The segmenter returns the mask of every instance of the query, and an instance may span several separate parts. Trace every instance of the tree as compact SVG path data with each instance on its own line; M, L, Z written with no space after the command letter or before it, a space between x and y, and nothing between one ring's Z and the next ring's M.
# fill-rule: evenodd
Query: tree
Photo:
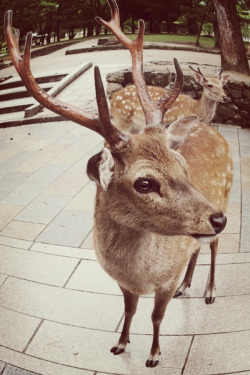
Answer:
M216 13L220 35L221 53L221 65L223 69L236 71L245 74L249 75L250 72L247 58L245 48L242 37L237 13L236 4L236 0L213 0L216 12Z

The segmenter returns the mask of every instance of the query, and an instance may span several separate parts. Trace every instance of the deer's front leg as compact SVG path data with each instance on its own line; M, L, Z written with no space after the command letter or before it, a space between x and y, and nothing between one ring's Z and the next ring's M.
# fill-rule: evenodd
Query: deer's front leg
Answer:
M149 367L154 367L158 365L159 361L160 349L159 340L160 326L168 303L173 296L175 289L175 288L170 289L172 290L163 290L163 289L156 291L155 296L155 298L154 309L152 313L153 331L153 340L150 354L149 358L146 362L146 366Z
M123 288L121 287L120 287L122 291L124 296L125 310L125 318L123 327L121 335L118 342L116 346L112 347L110 351L115 355L121 354L125 349L126 345L129 341L129 335L130 327L132 320L133 317L136 312L137 305L139 296L131 293Z
M209 279L205 292L205 300L206 304L210 304L214 303L215 299L215 289L216 291L215 284L215 266L216 258L218 247L218 236L211 244L210 242L211 258L211 263Z

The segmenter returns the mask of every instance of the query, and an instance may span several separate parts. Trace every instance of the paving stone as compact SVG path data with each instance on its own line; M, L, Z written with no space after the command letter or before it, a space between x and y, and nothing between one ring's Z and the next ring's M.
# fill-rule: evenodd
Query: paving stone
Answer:
M184 372L184 375L195 375L200 374L204 375L209 374L224 374L244 371L250 367L249 347L250 335L250 331L246 331L244 332L233 332L225 334L209 335L195 336Z
M35 240L35 239L42 231L45 227L45 225L43 224L33 223L14 220L7 225L5 227L0 233L1 235L9 237L31 241Z
M58 245L78 247L82 242L88 234L92 228L93 224L93 213L89 212L68 210L63 210L46 228L37 238L36 241L41 242Z
M95 206L96 186L90 183L86 184L81 190L70 202L65 208L70 210L74 210L87 211L94 212Z
M59 176L60 176L68 169L68 165L48 164L46 164L46 165L42 167L28 178L27 182L49 183L47 184L49 184L56 180Z
M94 261L82 261L67 285L67 288L98 293L120 295L122 295L121 291L116 281L111 278L101 267L98 262Z
M20 185L20 184L26 180L27 180L30 175L31 174L25 173L10 173L0 180L0 191L9 192L10 192Z
M96 260L96 256L94 250L79 248L64 246L53 245L36 242L32 245L32 246L30 250L48 254L59 255L74 258L90 260Z
M0 295L1 296L0 305L8 309L39 318L62 323L67 325L71 325L109 331L115 331L116 328L122 316L124 308L122 296L109 296L100 294L86 293L50 286L13 278L9 278L2 287Z
M250 218L250 191L249 191L245 190L247 191L242 191L242 215L243 217L247 217Z
M214 334L244 330L249 329L250 323L250 318L247 318L250 305L250 297L248 295L244 296L216 297L214 304L206 306L204 298L188 298L174 299L170 301L167 307L164 319L161 326L161 335L190 335L195 334L199 335ZM139 334L143 335L152 334L152 327L151 316L154 305L153 299L147 298L141 298L138 305L137 312L133 319L131 327L131 332L135 334ZM122 327L121 325L118 330L121 331Z
M241 181L240 164L238 163L234 163L234 171L233 182L230 193L229 202L241 202Z
M246 157L246 156L242 157L241 158L241 164L242 182L242 190L250 190L250 156Z
M21 221L25 221L35 223L48 224L66 205L71 199L71 197L65 196L59 196L53 195L53 196L42 194L36 198L17 215L15 219Z
M0 361L0 371L2 371L4 369L5 363L4 363Z
M2 246L0 248L0 272L4 274L24 279L42 283L46 283L51 285L62 286L66 283L78 263L77 259L61 257L48 254L44 254Z
M146 373L145 363L150 351L152 336L130 335L130 343L127 347L125 352L121 355L115 356L110 353L110 348L117 343L119 333L105 332L72 327L50 322L44 322L38 333L27 350L27 354L54 362L67 364L69 366L80 368L87 368L93 371L117 374L142 374ZM161 339L161 351L162 353L159 366L155 369L154 373L158 375L181 375L182 368L191 342L191 337L187 336L180 337L168 336L163 336Z
M249 216L242 216L241 230L241 234L240 251L243 252L250 252L250 241L249 224Z
M11 365L7 365L7 366L3 374L4 375L37 375L33 372L32 372L15 367Z
M42 192L48 185L48 183L42 183L28 182L26 183L22 183L2 200L2 203L7 204L24 206L28 204Z
M40 319L23 315L19 313L2 308L0 308L0 345L6 346L15 350L22 351L24 350L29 340L40 323Z
M0 358L5 362L12 363L12 365L16 367L21 369L25 369L38 375L96 375L96 372L92 371L88 371L84 369L79 369L62 365L55 363L50 362L21 353L2 346L0 346Z
M82 243L81 246L81 248L86 249L84 248L89 249L94 249L93 231L92 230Z
M229 202L226 214L227 218L227 224L224 230L223 231L224 235L226 233L240 233L240 228L241 208L241 203Z
M0 236L0 245L10 246L11 247L27 250L30 248L33 242L19 239L12 238L8 237Z
M65 195L74 197L84 186L88 183L89 179L85 172L85 168L79 173L71 173L68 171L66 172L58 178L44 190L43 194L60 195Z
M1 286L8 276L6 275L0 274L0 288Z
M0 202L0 210L1 214L0 219L0 231L8 224L9 224L12 219L14 219L23 208L23 206L10 205L6 204L1 204Z

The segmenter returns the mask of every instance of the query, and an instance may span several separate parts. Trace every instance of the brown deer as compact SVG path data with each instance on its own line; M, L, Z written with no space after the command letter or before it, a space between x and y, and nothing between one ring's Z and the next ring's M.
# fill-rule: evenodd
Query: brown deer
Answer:
M214 303L214 276L215 260L218 244L217 236L224 228L226 224L225 212L233 174L232 162L228 145L222 136L214 129L203 123L196 122L196 116L190 116L172 123L167 129L163 124L163 115L177 98L181 90L183 82L183 75L177 60L175 59L176 78L173 87L156 103L151 101L146 86L142 69L142 60L144 24L140 19L137 37L134 41L129 40L120 29L119 12L115 0L109 0L111 11L111 20L107 22L97 17L100 23L111 30L114 34L130 51L132 58L133 79L145 114L146 125L143 134L124 134L111 123L106 97L98 67L95 67L95 82L98 116L69 105L51 97L38 86L31 72L30 65L30 48L33 34L28 32L23 59L18 50L19 32L12 33L11 11L6 13L5 28L6 37L15 67L30 92L42 105L63 116L102 135L106 141L104 149L88 161L87 172L89 177L97 183L94 231L94 239L97 257L100 263L110 276L117 281L124 295L125 309L125 319L121 335L117 343L110 351L116 355L122 353L129 341L130 324L135 313L139 296L143 294L155 293L155 302L152 315L153 329L153 340L150 354L146 362L147 368L158 365L160 352L159 333L166 306L177 290L180 276L188 260L190 260L187 272L182 285L177 294L183 293L185 288L190 285L195 262L202 242L210 243L212 255L210 278L206 292L206 303Z
M223 87L229 79L229 75L222 76L222 69L218 69L217 74L213 77L209 78L203 75L199 68L196 70L190 66L191 69L195 71L194 76L195 81L200 85L203 86L203 91L200 99L196 100L187 95L181 94L172 105L165 114L163 122L167 124L190 115L197 115L199 120L208 124L211 122L215 114L218 102L227 102L228 98L225 93ZM137 95L135 86L131 85L124 88L113 94L110 101L110 114L116 126L122 131L137 133L142 131L144 126L144 114ZM148 93L152 101L157 101L166 93L166 89L154 86L147 86Z

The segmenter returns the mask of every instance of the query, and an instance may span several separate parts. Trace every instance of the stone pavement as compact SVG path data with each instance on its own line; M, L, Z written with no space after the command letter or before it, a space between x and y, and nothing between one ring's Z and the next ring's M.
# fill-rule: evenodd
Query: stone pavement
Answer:
M131 342L121 356L114 356L108 351L117 342L123 319L123 298L116 283L106 275L97 262L93 248L92 233L95 185L89 181L85 171L88 159L102 148L102 140L100 136L78 125L66 121L29 125L13 128L0 129L0 325L0 374L14 375L97 375L105 374L138 375L150 374L161 375L189 375L250 374L249 344L250 340L250 235L249 231L250 203L250 131L234 127L215 125L227 140L233 155L235 173L228 211L228 225L221 235L216 273L217 295L214 305L206 305L203 296L207 280L210 261L209 248L205 247L199 257L192 286L182 298L171 300L162 324L161 339L162 359L155 369L146 369L145 364L150 347L152 327L150 318L153 305L152 296L141 297L131 328ZM118 53L93 53L87 56L75 55L64 57L62 50L51 55L32 60L35 72L58 66L74 66L85 61L92 61L99 64L104 76L107 72L130 63L125 50ZM60 94L61 98L79 105L94 98L92 68ZM185 53L178 56L179 60L204 62L218 65L217 55L193 54ZM146 59L171 59L171 51L160 52L147 50L145 54ZM14 72L13 67L0 73Z

